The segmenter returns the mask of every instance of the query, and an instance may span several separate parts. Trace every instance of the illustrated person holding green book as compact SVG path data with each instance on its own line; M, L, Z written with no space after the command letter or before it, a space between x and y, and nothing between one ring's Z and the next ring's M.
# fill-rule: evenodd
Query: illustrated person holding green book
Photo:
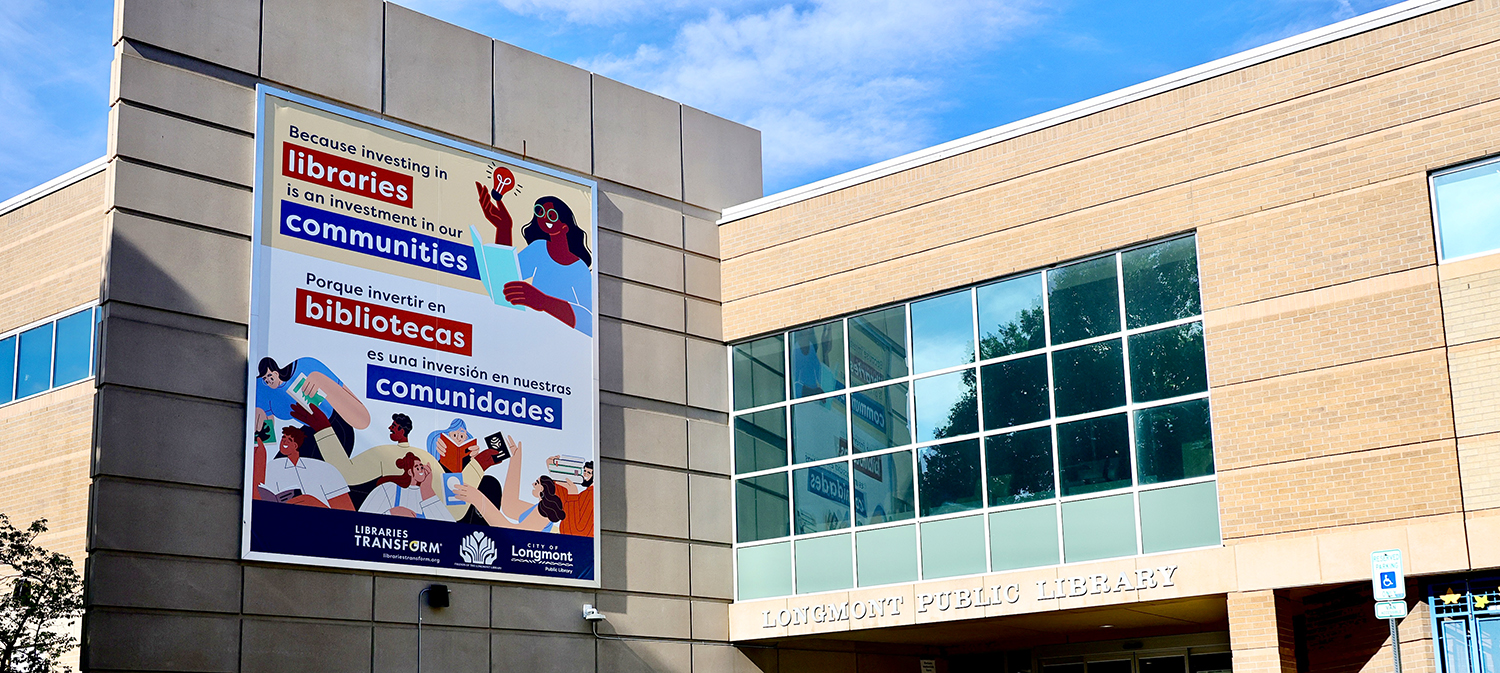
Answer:
M294 405L309 409L316 407L329 418L332 427L345 451L352 451L355 430L367 427L370 421L369 411L355 394L323 363L314 358L306 357L295 360L282 367L272 358L266 356L258 364L258 379L256 383L256 424L259 429L270 417L292 422Z

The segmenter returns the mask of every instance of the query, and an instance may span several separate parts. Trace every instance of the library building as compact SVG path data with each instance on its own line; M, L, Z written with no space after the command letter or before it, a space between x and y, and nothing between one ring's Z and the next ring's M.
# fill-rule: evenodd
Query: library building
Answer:
M1500 0L1410 0L1278 42L782 193L763 195L760 131L380 0L116 0L107 156L0 205L0 425L11 434L0 511L20 525L47 518L41 544L72 557L85 578L82 619L56 626L80 639L66 663L86 671L274 672L943 673L1500 673Z

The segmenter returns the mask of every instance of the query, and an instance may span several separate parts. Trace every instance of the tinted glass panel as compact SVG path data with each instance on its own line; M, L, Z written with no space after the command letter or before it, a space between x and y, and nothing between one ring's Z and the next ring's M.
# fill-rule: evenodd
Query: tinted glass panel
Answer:
M983 366L981 375L983 390L984 424L986 429L994 429L1046 420L1049 416L1048 378L1046 355L1037 355Z
M853 555L852 542L847 534L795 541L796 584L798 593L809 593L847 589L853 587Z
M1132 673L1132 662L1127 659L1123 660L1101 661L1092 661L1087 663L1087 673Z
M1136 249L1122 253L1127 327L1134 328L1195 316L1200 313L1196 246L1194 237L1186 237Z
M1131 384L1133 402L1146 402L1207 391L1206 371L1202 322L1193 323L1130 336Z
M989 514L992 570L997 571L1052 565L1061 562L1058 540L1056 504L998 512Z
M1469 673L1470 667L1467 633L1467 621L1463 619L1450 619L1440 622L1440 628L1443 651L1444 673Z
M1037 349L1044 346L1044 323L1042 303L1042 274L1034 274L977 288L978 317L981 337L981 358L988 359Z
M921 515L926 516L937 515L982 507L979 453L979 441L975 439L919 449L919 459Z
M1216 484L1212 481L1139 492L1143 553L1151 553L1215 545L1220 543Z
M907 408L908 384L902 383L853 393L851 397L851 415L855 453L905 445L911 443L911 433Z
M848 464L841 462L794 470L793 474L796 534L805 534L847 528L850 524Z
M848 324L850 381L856 386L865 385L907 375L906 322L904 306L888 309L850 318Z
M93 324L91 309L76 313L58 320L56 324L56 349L54 357L53 386L59 386L86 378L90 371L91 339Z
M1190 673L1228 673L1232 670L1231 663L1231 654L1227 652L1222 653L1196 654L1190 656Z
M732 357L733 364L734 404L736 409L751 408L785 400L785 390L783 338L778 335L735 346Z
M0 404L13 400L15 370L16 336L0 340Z
M1053 373L1056 414L1060 417L1081 414L1126 404L1122 346L1120 340L1116 339L1059 351L1053 353Z
M1061 424L1057 428L1057 435L1062 494L1066 496L1077 495L1130 486L1132 482L1127 419L1126 414L1116 414L1091 419Z
M791 390L793 399L840 390L844 387L844 345L842 320L792 332L790 357L792 374Z
M1108 256L1051 270L1047 273L1052 343L1059 344L1120 331L1118 286L1114 256Z
M1064 562L1069 563L1132 555L1136 554L1136 539L1133 497L1129 493L1100 498L1062 503Z
M21 398L47 390L50 386L51 378L51 361L53 342L53 325L50 323L19 334L19 354L16 378L16 398Z
M846 408L844 395L796 404L791 406L793 455L795 464L847 455L848 445L846 434Z
M974 361L974 343L971 298L967 290L910 304L911 306L915 373L919 373L958 365Z
M858 575L860 586L871 586L918 580L916 529L915 524L881 529L856 532Z
M791 542L773 544L737 549L737 566L739 598L743 600L787 595L793 593Z
M1436 211L1443 258L1449 259L1486 252L1500 247L1500 164L1491 163L1436 177L1432 180L1436 206Z
M923 579L929 579L981 573L986 571L984 523L983 515L921 523Z
M739 542L748 542L790 535L790 523L787 473L781 472L756 477L736 480L736 500L737 538Z
M1054 497L1054 488L1051 428L1041 427L985 438L986 466L988 473L988 497L990 506L999 506L1027 502Z
M958 436L978 431L977 399L974 370L970 369L915 381L917 429L918 442Z
M737 473L750 472L784 466L787 462L787 436L785 408L776 408L737 417L734 424L735 468Z
M909 450L878 456L853 460L855 499L855 520L857 525L875 524L898 521L913 518L915 509L912 454Z
M1165 482L1214 474L1215 470L1208 400L1195 400L1186 402L1136 411L1137 470L1142 484Z
M1138 661L1139 673L1186 673L1186 658L1180 655L1167 657L1143 658Z

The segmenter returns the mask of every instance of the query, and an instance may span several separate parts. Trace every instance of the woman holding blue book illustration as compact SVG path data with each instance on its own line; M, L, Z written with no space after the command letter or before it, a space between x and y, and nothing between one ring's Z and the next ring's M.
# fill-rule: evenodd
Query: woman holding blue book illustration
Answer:
M282 367L271 356L259 360L255 399L257 431L273 417L288 421L293 421L293 406L300 405L309 409L315 406L328 417L332 428L346 452L353 450L354 430L366 428L370 421L369 412L362 402L325 364L314 358L306 357L295 360ZM321 455L310 456L321 459Z
M528 245L516 254L521 279L503 283L503 298L511 304L545 313L591 337L593 324L591 267L592 255L588 247L588 234L578 226L572 209L560 197L544 196L535 201L532 220L522 228L521 234ZM511 242L512 219L510 213L495 197L496 192L477 182L481 208L486 218L496 228L495 245L509 246Z

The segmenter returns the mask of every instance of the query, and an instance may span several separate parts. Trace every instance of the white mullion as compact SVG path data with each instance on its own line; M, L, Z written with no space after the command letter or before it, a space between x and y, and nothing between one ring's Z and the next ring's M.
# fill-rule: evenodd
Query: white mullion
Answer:
M1210 474L1201 476L1143 485L1139 486L1137 490L1142 491L1150 491L1161 490L1181 486L1198 484L1216 481L1216 474Z
M908 394L907 398L909 431L912 440L911 467L913 471L913 524L916 543L917 567L917 581L924 579L924 565L922 539L922 502L920 450L917 439L916 393L915 342L911 308L913 302L906 302L904 306L906 325L907 367Z
M973 368L975 390L977 430L980 436L976 438L979 454L979 471L981 503L979 507L983 528L985 564L986 570L993 569L990 533L987 514L983 512L989 505L987 458L983 436L986 428L984 412L981 372L978 363L982 356L981 336L979 324L978 287L969 289L971 304L971 330L974 342Z
M19 382L20 374L19 367L20 345L20 333L17 333L5 338L15 338L13 350L12 367L12 377L10 403L18 402Z
M1127 312L1124 283L1123 255L1116 253L1115 258L1117 281L1117 304L1119 312L1119 321L1124 391L1127 411L1125 415L1127 426L1127 448L1131 475L1130 490L1135 528L1136 555L1143 553L1143 537L1138 487L1139 483L1139 467L1136 454L1134 412L1130 410L1134 401L1131 377L1131 367Z
M1123 332L1128 335L1133 335L1175 327L1201 320L1202 316L1201 312L1195 315L1128 329Z
M1060 445L1058 439L1058 423L1055 400L1055 380L1052 356L1054 352L1051 333L1050 286L1050 269L1042 273L1042 294L1044 325L1044 354L1046 361L1048 387L1049 421L1052 459L1054 471L1054 502L1057 537L1056 543L1059 563L1066 562L1063 535L1061 469L1060 460Z
M846 438L847 453L846 462L846 474L848 489L849 524L848 528L851 568L851 589L858 588L858 567L857 548L855 544L855 530L857 526L857 512L855 508L855 471L852 464L853 457L856 453L852 423L853 405L853 391L850 390L845 404ZM843 330L843 344L845 388L849 388L852 382L851 359L852 343L850 339L849 320L847 317L838 322Z

